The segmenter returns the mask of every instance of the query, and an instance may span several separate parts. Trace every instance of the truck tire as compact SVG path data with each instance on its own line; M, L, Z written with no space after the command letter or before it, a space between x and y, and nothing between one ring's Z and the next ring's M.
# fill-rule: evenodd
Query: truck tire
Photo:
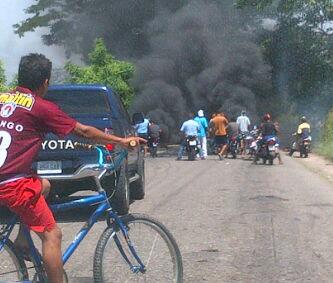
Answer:
M130 196L132 200L139 200L144 199L145 193L145 161L143 157L141 155L138 162L137 173L140 177L139 179L130 184Z
M129 212L130 200L129 182L127 176L126 171L126 166L123 164L117 173L117 181L115 191L113 196L111 199L111 204L114 210L120 215L124 215L128 213Z

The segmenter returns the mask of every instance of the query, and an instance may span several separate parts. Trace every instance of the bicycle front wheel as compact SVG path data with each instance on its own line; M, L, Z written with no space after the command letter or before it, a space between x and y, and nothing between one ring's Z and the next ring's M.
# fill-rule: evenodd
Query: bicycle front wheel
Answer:
M1 282L18 282L28 280L28 275L27 271L26 266L23 259L17 255L16 251L13 244L10 240L6 240L5 244L4 244L0 250L0 278Z
M179 249L175 240L165 226L156 220L146 216L137 214L131 214L122 217L122 221L128 229L129 238L134 247L137 254L140 259L145 266L145 271L140 271L133 269L125 259L126 257L133 265L138 266L138 262L130 250L126 241L119 227L115 224L105 230L100 238L96 248L94 262L94 277L95 283L110 282L155 282L182 282L183 276L182 258Z

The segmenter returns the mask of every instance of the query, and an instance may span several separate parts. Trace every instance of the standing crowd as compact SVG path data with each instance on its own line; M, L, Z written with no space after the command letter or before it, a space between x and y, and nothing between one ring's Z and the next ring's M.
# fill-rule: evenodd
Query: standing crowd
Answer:
M230 148L231 140L235 138L239 139L240 149L240 153L243 159L246 154L246 150L245 137L249 135L251 123L249 118L245 110L241 111L241 115L236 118L233 117L229 119L224 112L214 113L208 123L203 111L204 110L199 110L196 117L193 113L189 113L189 119L184 122L180 130L183 137L178 153L177 160L181 160L186 146L187 137L192 136L197 136L199 147L199 152L198 156L203 160L207 159L207 135L212 139L212 147L216 148L216 152L220 160L223 160L228 154L228 149ZM275 137L278 145L279 141L278 137L279 133L279 124L276 122L272 122L270 114L266 113L263 117L259 129L255 126L253 127L257 132L258 137L259 135L257 150L259 150L269 137ZM278 148L276 148L279 164L283 164ZM259 152L254 152L254 163L256 163L258 158L257 153Z
M209 122L205 116L203 110L199 110L196 116L193 113L189 113L189 119L183 123L180 129L182 136L182 141L178 153L177 160L181 160L186 146L186 139L190 136L196 136L199 144L199 157L204 161L207 157L208 152L207 149L207 135L213 139L214 145L217 149L217 154L220 160L223 160L227 153L229 143L232 136L249 132L250 120L246 115L246 111L242 111L240 116L236 119L231 118L230 120L226 117L225 113L221 112L213 114ZM241 148L244 149L244 144L242 141ZM242 154L245 155L245 150L242 149Z
M279 160L279 164L283 164L279 148L280 143L279 136L280 131L278 122L273 122L269 113L264 114L259 127L255 125L251 126L251 122L244 109L238 117L229 117L223 112L213 113L208 121L203 110L199 110L196 115L189 113L188 118L182 125L180 129L181 141L177 156L177 160L182 160L184 152L187 148L189 139L196 139L198 146L198 151L197 158L203 160L207 159L208 153L207 145L209 145L213 152L217 154L218 158L222 160L227 157L230 150L232 141L236 139L238 143L237 150L244 159L248 153L249 145L246 137L255 136L256 145L256 150L252 154L255 163L259 160L260 156L259 151L264 144L273 136L276 141L276 156ZM149 119L145 118L141 124L134 125L139 137L148 140L148 147L152 137L159 137L161 133L161 128ZM305 138L308 138L310 134L310 127L304 115L300 120L297 131L295 134L296 138L295 146L291 147L290 156L295 151L299 150L299 146ZM147 150L147 146L144 150L146 156ZM255 132L254 136L251 133Z

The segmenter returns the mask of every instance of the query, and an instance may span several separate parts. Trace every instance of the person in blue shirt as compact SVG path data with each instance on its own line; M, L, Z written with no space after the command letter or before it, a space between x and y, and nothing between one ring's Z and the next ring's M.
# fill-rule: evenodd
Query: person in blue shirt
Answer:
M185 121L182 125L180 131L181 131L183 135L183 139L180 145L180 148L179 148L177 160L181 160L183 155L183 152L186 146L186 137L191 136L198 136L198 133L200 129L200 125L194 120L194 116L193 113L190 113L189 116L189 120Z
M141 123L137 124L136 123L134 127L136 132L138 135L140 137L146 140L148 140L148 132L150 123L148 119L146 118L143 119L145 120ZM146 156L148 149L146 145L144 145L144 156Z
M204 116L204 112L203 110L199 110L198 112L198 116L194 118L194 122L195 121L199 124L200 128L199 132L198 133L198 137L200 145L200 158L204 160L205 159L207 158L207 142L206 133L208 128L208 124L207 120Z

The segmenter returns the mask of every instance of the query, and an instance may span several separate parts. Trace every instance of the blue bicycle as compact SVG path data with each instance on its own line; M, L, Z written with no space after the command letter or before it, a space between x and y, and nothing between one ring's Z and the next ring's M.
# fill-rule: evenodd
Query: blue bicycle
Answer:
M93 270L94 283L111 282L183 282L183 274L182 258L176 242L174 238L164 225L148 216L139 214L130 214L120 217L112 208L109 199L101 184L100 179L106 172L110 174L125 174L119 169L127 154L127 150L121 150L113 157L104 146L81 144L76 143L77 147L89 149L94 149L98 151L98 164L89 168L85 168L85 176L93 176L98 190L98 194L77 199L69 202L50 205L53 212L61 212L78 208L86 208L96 204L96 208L63 254L63 263L65 264L96 222L103 217L106 219L106 227L97 244L94 257ZM13 216L2 228L0 232L0 281L9 282L23 282L28 281L30 277L34 283L48 283L47 278L40 255L34 244L28 228L23 230L30 247L31 266L27 266L25 261L15 249L10 237L18 220L18 216ZM64 282L68 282L67 276L64 272ZM122 180L119 176L115 176L115 180Z

